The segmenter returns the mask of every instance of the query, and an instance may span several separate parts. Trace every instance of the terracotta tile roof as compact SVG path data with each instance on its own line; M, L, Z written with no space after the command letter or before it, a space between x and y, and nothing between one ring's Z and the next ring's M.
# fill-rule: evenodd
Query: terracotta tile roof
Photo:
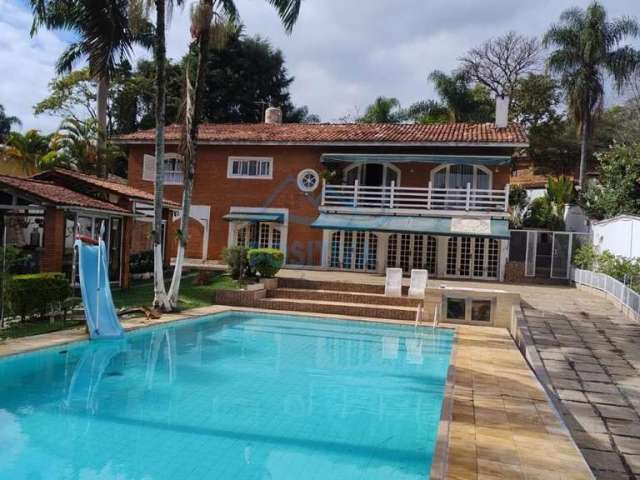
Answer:
M130 186L117 181L105 179L75 171L59 168L36 174L32 178L47 180L59 176L68 178L114 193L137 200L141 200L153 203L154 199L154 194ZM179 207L178 203L165 199L164 203L168 206Z
M528 144L528 138L523 129L517 124L510 124L507 128L497 129L493 123L474 124L470 123L418 124L206 124L199 126L199 141L214 143L265 143L288 144L374 143L405 144L461 143L480 144L484 143L491 144L519 145ZM146 143L154 141L154 129L123 135L117 140L121 143ZM180 126L172 125L166 128L166 140L172 144L180 140Z
M31 178L16 177L5 175L0 175L0 186L4 185L31 197L35 197L49 203L61 206L78 207L120 213L129 213L126 209L105 201L99 200L52 183Z

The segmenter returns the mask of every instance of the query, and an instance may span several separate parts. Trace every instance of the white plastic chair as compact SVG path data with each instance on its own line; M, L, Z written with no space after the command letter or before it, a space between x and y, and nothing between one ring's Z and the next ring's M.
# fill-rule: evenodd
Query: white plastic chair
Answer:
M402 268L386 268L385 289L385 296L394 296L398 297L402 295Z
M414 269L411 271L410 288L409 286L408 296L414 298L418 298L422 299L425 295L425 291L427 287L428 275L428 271L420 269Z

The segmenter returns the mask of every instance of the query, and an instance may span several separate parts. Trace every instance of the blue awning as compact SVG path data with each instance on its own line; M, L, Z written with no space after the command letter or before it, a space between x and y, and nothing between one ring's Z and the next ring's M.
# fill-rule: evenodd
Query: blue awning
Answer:
M222 217L224 220L229 221L257 222L269 222L284 223L284 215L279 213L270 213L248 212L232 212Z
M354 154L332 153L327 153L321 155L321 163L328 163L342 162L351 163L355 162L372 163L417 163L440 164L451 164L474 165L497 166L506 165L510 164L512 160L511 156L505 155L500 156L474 155L431 155L409 154Z
M510 239L508 221L503 219L479 218L447 217L388 216L381 216L350 214L337 214L321 213L311 226L314 228L336 230L369 231L411 233L450 236L475 236L500 239Z

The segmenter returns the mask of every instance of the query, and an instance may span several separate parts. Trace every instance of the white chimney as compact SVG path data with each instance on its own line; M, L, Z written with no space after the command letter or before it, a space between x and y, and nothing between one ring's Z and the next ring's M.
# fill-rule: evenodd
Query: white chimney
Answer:
M275 107L268 107L265 112L265 124L282 124L282 112L281 108Z
M510 96L496 96L495 124L496 128L506 128L508 125L508 116L509 112Z

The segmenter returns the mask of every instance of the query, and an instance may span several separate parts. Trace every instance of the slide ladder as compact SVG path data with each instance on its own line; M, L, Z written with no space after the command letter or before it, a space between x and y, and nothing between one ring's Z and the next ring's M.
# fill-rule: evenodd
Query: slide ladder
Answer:
M109 281L107 255L105 244L102 238L104 227L103 222L98 241L88 238L77 236L74 245L77 252L78 264L78 271L85 315L91 339L106 338L119 338L123 336L123 329L119 321L113 302Z

